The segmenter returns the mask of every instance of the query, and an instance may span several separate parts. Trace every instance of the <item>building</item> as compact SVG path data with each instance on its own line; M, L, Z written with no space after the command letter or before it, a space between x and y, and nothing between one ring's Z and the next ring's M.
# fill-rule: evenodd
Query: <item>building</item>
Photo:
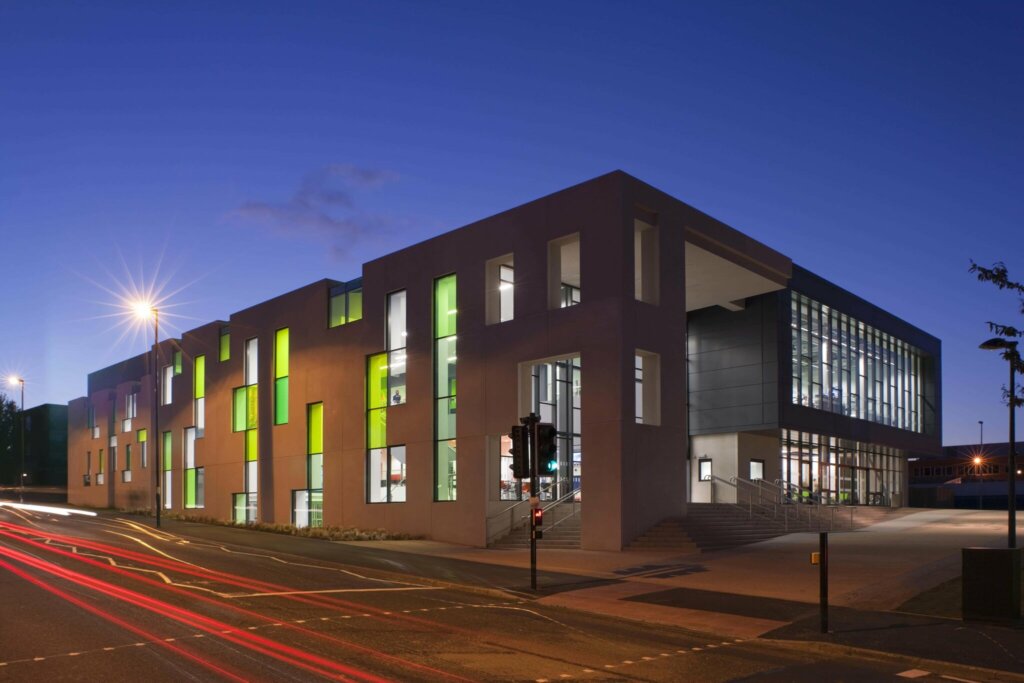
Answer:
M38 487L65 487L67 482L67 443L68 435L67 406L55 404L42 404L25 410L23 418L19 412L15 417L16 422L9 444L0 445L0 450L4 455L0 464L0 481L10 486L18 486L18 472L22 469L20 425L25 424L23 482L25 486Z
M511 475L508 432L519 417L534 412L558 428L559 469L541 482L544 500L579 500L583 548L618 550L659 521L684 514L687 502L729 498L728 477L778 479L794 497L854 504L904 504L907 450L938 451L940 440L939 340L792 264L788 257L622 172L613 172L366 263L360 277L344 282L325 279L161 342L159 428L152 428L153 362L147 353L89 375L88 396L70 402L69 499L78 504L140 508L152 506L156 465L164 506L175 511L231 519L385 528L468 545L485 545L494 535L488 521L507 519L510 502L526 497Z
M940 454L909 454L910 505L917 507L940 507L1008 509L1009 442L987 444L973 444L943 447ZM1016 491L1018 509L1024 508L1024 473L1021 468L1024 461L1024 442L1015 442L1017 484Z

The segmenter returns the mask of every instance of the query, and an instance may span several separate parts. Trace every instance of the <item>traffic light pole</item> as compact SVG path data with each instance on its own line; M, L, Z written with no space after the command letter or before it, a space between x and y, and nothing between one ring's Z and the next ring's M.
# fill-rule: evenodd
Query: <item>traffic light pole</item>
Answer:
M526 418L522 418L522 422L526 426L528 434L527 442L528 446L530 469L530 555L531 589L535 591L537 587L537 532L535 511L539 505L538 477L537 464L537 426L539 419L536 414L532 413Z

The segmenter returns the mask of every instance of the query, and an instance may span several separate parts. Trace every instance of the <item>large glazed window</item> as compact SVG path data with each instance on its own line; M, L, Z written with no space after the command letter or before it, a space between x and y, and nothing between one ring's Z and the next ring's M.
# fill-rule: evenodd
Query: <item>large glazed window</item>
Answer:
M791 293L792 377L792 403L921 433L925 431L925 412L931 409L925 401L924 384L927 355L918 348L797 292Z
M842 439L831 436L783 429L781 471L788 496L795 500L836 504L899 506L906 503L901 500L906 455L905 451L875 444Z
M434 337L435 359L435 452L434 475L436 501L455 501L457 496L456 457L456 393L457 287L456 276L453 274L434 280Z

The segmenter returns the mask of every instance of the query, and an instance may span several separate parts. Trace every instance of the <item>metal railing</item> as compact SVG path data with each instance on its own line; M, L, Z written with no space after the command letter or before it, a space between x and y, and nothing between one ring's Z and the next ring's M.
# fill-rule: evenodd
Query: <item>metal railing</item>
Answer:
M572 507L571 512L550 524L546 525L548 530L553 529L566 521L574 518L579 514L581 507L581 501L576 498L581 492L578 490L571 490L558 499L543 507L545 513L556 506L560 506L564 507L565 503L571 498L571 503Z
M529 498L514 503L487 518L486 523L487 541L488 545L499 538L510 533L519 526L516 518L517 512L524 509L528 512L530 503ZM537 494L541 495L551 490L556 482L552 482L540 488ZM520 523L529 517L528 513L521 516Z

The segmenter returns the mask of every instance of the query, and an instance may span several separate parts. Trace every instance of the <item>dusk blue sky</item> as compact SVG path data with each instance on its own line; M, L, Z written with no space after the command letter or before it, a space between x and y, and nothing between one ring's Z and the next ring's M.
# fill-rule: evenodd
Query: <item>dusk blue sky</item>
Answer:
M85 393L87 373L148 348L142 334L121 335L108 294L134 278L166 280L178 318L169 320L177 333L324 277L352 279L371 258L612 170L622 169L779 250L800 264L942 339L945 444L976 442L981 419L987 441L1006 440L1007 408L999 401L1008 366L996 354L977 350L989 320L1022 323L1015 298L969 276L969 261L1005 260L1015 277L1024 273L1024 2L395 3L301 2L26 2L0 2L0 371L25 373L27 404L68 401Z

